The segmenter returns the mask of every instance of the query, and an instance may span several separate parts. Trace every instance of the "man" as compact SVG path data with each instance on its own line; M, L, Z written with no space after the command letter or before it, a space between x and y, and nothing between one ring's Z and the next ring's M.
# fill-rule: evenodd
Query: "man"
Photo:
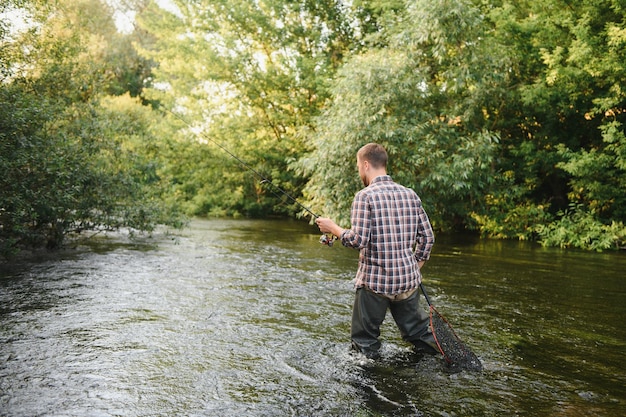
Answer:
M420 308L418 287L421 280L421 268L429 258L434 241L434 234L427 215L417 194L412 190L395 183L386 171L388 157L386 150L380 145L371 143L362 147L357 154L357 166L360 177L365 187L355 195L351 210L351 229L343 229L330 219L320 217L315 220L322 233L331 233L339 238L343 245L360 250L355 286L356 290L352 316L351 335L353 348L372 359L380 358L380 327L389 308L404 340L412 343L418 353L437 354L435 342L429 328L428 315Z

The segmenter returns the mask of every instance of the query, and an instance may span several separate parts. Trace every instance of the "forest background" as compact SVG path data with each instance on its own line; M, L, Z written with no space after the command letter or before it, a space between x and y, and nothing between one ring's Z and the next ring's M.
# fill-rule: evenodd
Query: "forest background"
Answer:
M360 187L354 152L366 142L380 142L390 153L389 172L397 182L417 190L437 231L470 231L486 237L534 240L546 245L597 250L623 248L626 243L626 89L626 8L621 0L370 0L166 0L7 0L0 7L0 253L5 256L31 246L59 247L68 236L82 231L120 229L150 231L158 224L181 226L186 216L306 217L308 213L277 189L283 190L317 213L329 216L348 227L351 200Z

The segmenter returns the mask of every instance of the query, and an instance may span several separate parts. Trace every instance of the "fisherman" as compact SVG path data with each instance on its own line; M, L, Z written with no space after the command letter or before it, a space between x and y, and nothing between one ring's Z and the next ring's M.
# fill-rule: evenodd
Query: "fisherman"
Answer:
M416 352L424 354L437 354L436 344L429 328L428 314L420 308L418 287L421 281L421 268L429 258L434 242L434 234L428 217L417 194L412 190L394 182L387 172L388 154L382 145L371 143L362 147L356 154L358 173L365 187L355 195L351 210L351 228L343 229L329 218L317 217L316 222L321 232L336 235L344 246L359 249L360 253L355 283L356 290L353 308L351 328L352 348L371 359L380 358L380 327L389 308L404 340L412 343Z

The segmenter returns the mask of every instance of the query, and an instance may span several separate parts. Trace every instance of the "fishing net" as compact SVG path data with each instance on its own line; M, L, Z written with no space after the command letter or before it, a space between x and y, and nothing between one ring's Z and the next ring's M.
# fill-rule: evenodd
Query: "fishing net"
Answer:
M456 334L448 322L436 309L432 304L424 287L420 282L419 286L429 306L430 326L437 346L452 370L462 370L481 371L483 367L481 362L476 356L460 339Z
M482 364L475 354L464 344L456 334L446 319L438 312L434 306L430 305L430 323L433 335L440 351L451 368L455 370L462 370L481 371L483 367Z

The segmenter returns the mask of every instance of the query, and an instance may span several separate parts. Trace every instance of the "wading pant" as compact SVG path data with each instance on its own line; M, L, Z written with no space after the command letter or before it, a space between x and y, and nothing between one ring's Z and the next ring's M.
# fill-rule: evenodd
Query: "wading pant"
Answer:
M417 353L437 354L436 344L429 327L429 315L419 307L419 292L415 291L407 298L396 301L365 288L357 288L355 296L351 328L351 335L353 347L369 357L377 357L381 344L378 339L380 335L380 327L384 320L389 308L403 339L413 344Z

